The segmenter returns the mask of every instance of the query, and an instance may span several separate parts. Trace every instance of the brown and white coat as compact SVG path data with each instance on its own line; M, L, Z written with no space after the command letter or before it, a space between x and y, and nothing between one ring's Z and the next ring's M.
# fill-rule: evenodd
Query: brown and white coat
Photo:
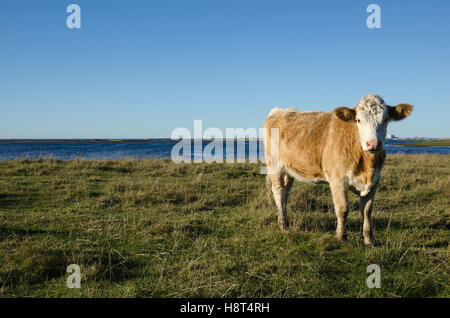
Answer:
M278 222L284 230L288 225L286 210L287 202L294 180L313 183L326 182L330 184L337 221L337 238L346 240L345 220L348 214L348 190L351 190L360 196L361 213L364 221L363 226L364 240L366 244L374 244L371 216L374 197L379 181L386 154L383 147L388 122L400 120L408 116L412 110L412 106L408 104L400 104L394 107L386 105L383 99L377 95L369 95L362 98L354 108L339 107L331 112L314 111L302 112L291 108L285 109L274 108L269 114L264 124L265 131L264 142L266 163L268 167L267 184L268 196L272 191L278 210Z

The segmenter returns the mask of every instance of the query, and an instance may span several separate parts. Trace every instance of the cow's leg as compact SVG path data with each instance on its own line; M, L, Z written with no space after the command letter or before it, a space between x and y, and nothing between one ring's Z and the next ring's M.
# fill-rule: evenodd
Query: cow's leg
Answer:
M272 190L274 198L278 211L278 223L281 229L287 229L288 225L285 201L284 188L284 178L282 172L277 172L270 175L272 186Z
M340 181L330 182L330 184L337 221L336 237L341 240L346 240L347 238L345 226L345 222L348 214L348 187L344 181L338 180Z
M363 232L364 240L365 244L370 245L374 245L374 241L372 225L372 216L371 218L373 208L374 198L377 188L376 184L366 196L360 197L360 207L361 213L363 220Z
M269 174L267 174L266 177L266 189L267 201L269 206L273 206L272 195L272 184L271 179Z
M287 210L287 204L289 195L294 182L294 178L286 174L285 176L284 174L284 208L286 212Z

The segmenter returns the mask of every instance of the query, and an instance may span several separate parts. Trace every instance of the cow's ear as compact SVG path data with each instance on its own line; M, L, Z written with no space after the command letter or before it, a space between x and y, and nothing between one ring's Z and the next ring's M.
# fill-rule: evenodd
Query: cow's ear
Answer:
M388 106L389 116L390 119L396 121L401 120L405 118L411 114L413 107L412 105L408 104L399 104L396 106Z
M345 107L339 107L334 110L334 114L340 119L344 121L354 121L356 117L356 111L353 109L352 109Z

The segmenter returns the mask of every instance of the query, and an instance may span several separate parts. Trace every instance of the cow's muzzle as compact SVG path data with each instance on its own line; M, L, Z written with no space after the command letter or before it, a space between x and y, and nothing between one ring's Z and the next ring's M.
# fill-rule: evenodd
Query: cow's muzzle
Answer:
M370 140L366 142L366 150L375 152L381 150L381 145L383 144L377 141L379 140Z

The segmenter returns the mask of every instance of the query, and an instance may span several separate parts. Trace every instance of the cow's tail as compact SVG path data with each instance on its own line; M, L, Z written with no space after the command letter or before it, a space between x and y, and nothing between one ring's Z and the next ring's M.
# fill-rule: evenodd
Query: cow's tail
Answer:
M266 192L268 205L271 206L273 205L272 196L272 182L269 174L267 174L266 177Z

